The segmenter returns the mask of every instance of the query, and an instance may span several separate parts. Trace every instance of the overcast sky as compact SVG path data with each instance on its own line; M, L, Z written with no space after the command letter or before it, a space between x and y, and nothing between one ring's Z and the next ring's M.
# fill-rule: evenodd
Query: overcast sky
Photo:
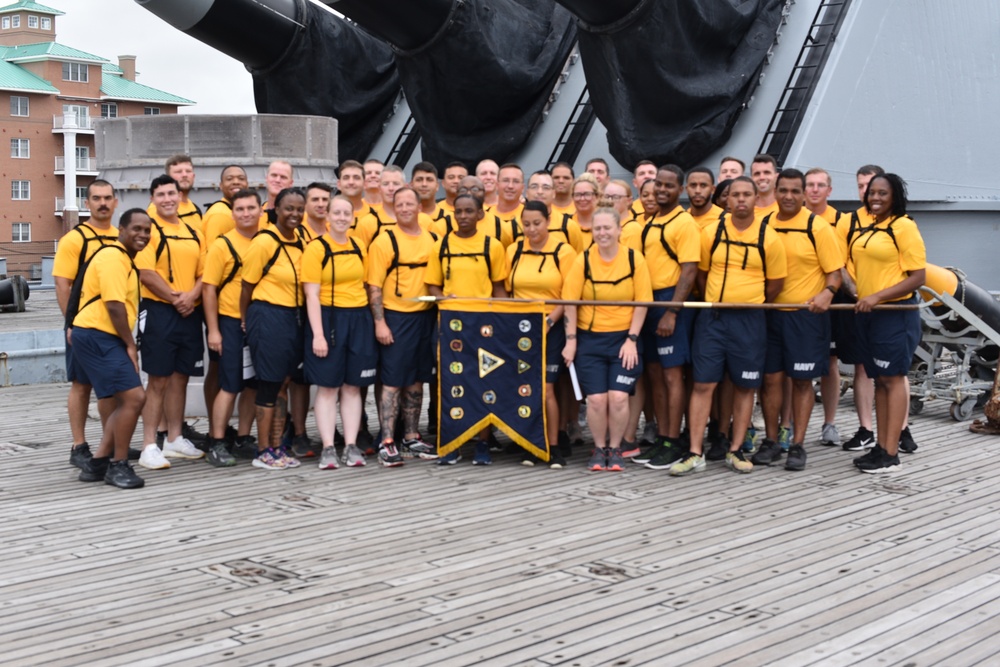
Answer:
M181 113L226 114L251 114L256 112L253 97L251 77L243 65L177 30L131 0L36 0L41 4L66 13L56 18L57 42L84 51L116 63L118 55L136 55L137 59L137 82L198 102L195 106L181 108ZM0 7L10 3L0 0Z

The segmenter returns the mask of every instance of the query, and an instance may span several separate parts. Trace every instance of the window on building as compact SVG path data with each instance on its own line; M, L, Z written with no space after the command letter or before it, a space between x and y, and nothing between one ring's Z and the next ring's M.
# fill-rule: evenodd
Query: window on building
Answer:
M77 146L75 150L76 154L76 168L79 170L91 170L90 157L90 148L85 146L83 147Z
M22 116L27 117L29 114L29 98L22 96L11 96L11 116Z
M144 115L160 115L160 108L156 107L144 107Z
M36 29L39 27L39 17L34 15L28 15L28 27Z
M11 158L30 158L30 140L25 138L11 138Z
M101 108L101 118L118 118L118 108L117 103L102 103Z
M0 27L5 30L10 29L11 25L9 16L5 16L3 17L2 18L2 23L0 23Z
M64 62L62 66L62 76L63 80L68 81L83 82L85 83L89 81L88 72L88 64L82 63Z
M19 15L15 15L11 17L11 26L14 28L19 28L20 26L20 17Z
M26 180L12 180L12 200L30 200L30 181Z
M89 118L89 107L84 105L63 105L63 115L75 116L77 125L82 128L90 127Z
M43 17L40 19L41 25L41 30L51 30L51 18L47 17Z
M14 222L12 225L12 242L17 243L26 243L31 241L31 224L27 222Z

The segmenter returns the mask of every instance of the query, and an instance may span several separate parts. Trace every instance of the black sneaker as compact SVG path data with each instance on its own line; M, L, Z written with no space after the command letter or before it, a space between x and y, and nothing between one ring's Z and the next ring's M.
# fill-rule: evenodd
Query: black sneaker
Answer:
M655 458L659 453L670 441L657 439L657 441L650 443L643 441L643 446L640 447L640 451L638 455L631 457L632 462L637 464L644 465L648 463Z
M860 426L854 436L842 445L843 449L847 451L861 451L872 448L875 444L874 434L869 430Z
M878 444L877 444L865 454L853 459L853 464L858 467L862 465L876 460L882 456L885 453L883 448Z
M879 446L877 455L866 461L862 461L856 464L862 473L878 474L895 472L901 468L898 455L890 455L883 449Z
M910 454L914 453L918 447L917 443L914 440L908 426L902 430L900 434L899 447L899 451Z
M158 446L162 450L167 435L167 431L157 431L155 441Z
M233 456L238 459L251 460L257 457L258 453L258 446L256 438L250 434L245 436L237 436L236 444L232 451Z
M225 429L224 438L227 446L231 448L235 446L238 437L238 433L236 429L231 425L227 425Z
M84 442L83 444L72 446L69 461L71 465L81 469L83 469L88 461L93 457L88 443Z
M730 449L731 445L729 438L720 434L718 437L711 441L705 456L706 460L713 461L721 461L725 459Z
M523 449L521 457L521 465L528 467L534 467L538 459L535 455Z
M549 468L555 470L561 469L567 466L566 460L557 452L550 452L550 457L548 463Z
M225 440L218 440L211 438L209 439L208 452L206 458L207 462L214 467L230 467L235 466L237 462L235 457L230 452L226 444Z
M295 456L301 458L315 457L317 454L315 446L307 434L303 434L295 435L292 439L292 450Z
M98 482L104 479L110 463L110 457L91 457L84 465L79 473L78 480L84 482Z
M751 457L751 462L756 465L761 465L770 466L772 463L780 460L782 456L782 452L779 444L772 440L765 438L761 442L758 451Z
M129 489L142 488L144 485L144 480L135 473L132 467L125 459L121 461L111 462L104 478L105 483L109 485L124 489Z
M200 432L196 430L185 421L182 425L182 430L181 435L193 444L200 449L207 446L208 435Z
M645 463L645 467L650 469L657 470L668 469L675 463L683 458L684 454L677 445L668 440L663 441L659 449L650 460Z
M785 469L787 470L800 471L805 469L807 456L804 447L800 444L793 444L790 448L786 460Z

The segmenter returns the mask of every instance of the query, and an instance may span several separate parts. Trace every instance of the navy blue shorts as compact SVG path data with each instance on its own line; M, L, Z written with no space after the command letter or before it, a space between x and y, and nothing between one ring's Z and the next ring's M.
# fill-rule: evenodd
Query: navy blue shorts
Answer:
M431 382L434 378L434 369L436 361L435 341L436 321L436 312L432 309L416 312L384 311L385 321L393 336L393 343L388 346L378 344L380 359L379 365L382 385L392 387L406 387L414 384Z
M657 336L655 332L658 323L666 311L666 307L655 307L648 310L642 331L642 337L644 345L644 361L658 363L664 368L673 368L689 363L691 356L691 338L696 312L692 309L682 308L677 314L674 334L668 337ZM653 301L672 301L676 286L653 291Z
M295 373L303 364L303 331L301 315L301 309L271 304L260 300L253 300L248 307L246 326L246 335L250 348L257 379L263 382L282 382Z
M566 371L566 367L562 355L566 340L566 335L564 321L556 322L546 335L546 383L555 383L558 379L559 374Z
M643 361L641 338L638 344L639 361L630 371L624 368L618 356L621 348L627 337L627 330L615 332L591 332L579 330L577 350L574 365L584 395L604 394L611 390L634 394L636 382L642 373Z
M68 382L73 382L84 385L91 385L91 381L87 375L85 369L75 360L73 352L73 346L67 342L65 346L65 356L66 374Z
M857 330L857 338L865 370L870 378L906 375L910 369L914 353L920 341L922 332L919 310L911 311L876 311L856 314ZM916 303L916 297L905 300L896 303Z
M327 357L319 358L312 352L313 334L311 326L305 328L305 357L304 374L307 383L331 388L347 384L355 386L368 386L374 383L378 362L378 356L372 316L368 307L346 308L323 306L321 312L323 328L329 347ZM329 345L332 334L333 344Z
M219 387L224 391L234 394L240 393L248 384L243 375L244 349L246 345L246 337L241 326L241 321L237 318L219 315L218 320L219 329L222 336L222 355L210 353L210 356L214 355L218 364Z
M830 322L829 313L812 313L807 310L785 311L773 310L766 312L767 328L767 345L765 367L765 374L783 372L789 377L795 379L813 379L827 374L829 365L830 347Z
M139 322L141 362L142 370L152 376L165 377L178 373L189 376L201 377L204 372L204 346L202 309L199 305L189 317L182 317L172 305L144 298L140 304Z
M699 314L695 324L692 351L693 379L697 383L719 383L727 372L735 385L744 388L758 388L762 383L767 337L767 328L764 310L712 310L706 309Z
M858 347L855 314L853 310L831 310L830 314L831 324L831 336L832 340L830 354L838 357L841 362L848 365L853 365L861 363L860 351ZM856 303L855 299L848 297L844 291L840 289L831 302L837 304L852 304Z
M132 361L128 356L125 344L119 337L96 329L74 327L72 336L75 362L80 365L91 380L91 384L98 399L110 398L116 394L143 386Z

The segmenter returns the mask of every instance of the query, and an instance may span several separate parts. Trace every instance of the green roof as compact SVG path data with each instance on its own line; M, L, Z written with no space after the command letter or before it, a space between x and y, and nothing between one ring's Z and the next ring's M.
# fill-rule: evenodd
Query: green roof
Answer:
M0 8L0 14L21 11L30 11L42 14L46 14L54 16L59 16L64 15L64 12L41 5L30 0L19 0L13 4Z
M104 72L102 78L101 92L104 99L115 100L125 100L147 102L154 102L177 105L193 105L197 102L167 93L163 91L128 80L120 76Z
M8 61L22 60L26 61L46 59L69 59L97 63L109 62L104 58L53 42L42 42L18 46L8 47L6 53L3 57Z
M6 62L0 54L0 90L20 92L59 94L59 90L52 86L49 82L14 64Z

